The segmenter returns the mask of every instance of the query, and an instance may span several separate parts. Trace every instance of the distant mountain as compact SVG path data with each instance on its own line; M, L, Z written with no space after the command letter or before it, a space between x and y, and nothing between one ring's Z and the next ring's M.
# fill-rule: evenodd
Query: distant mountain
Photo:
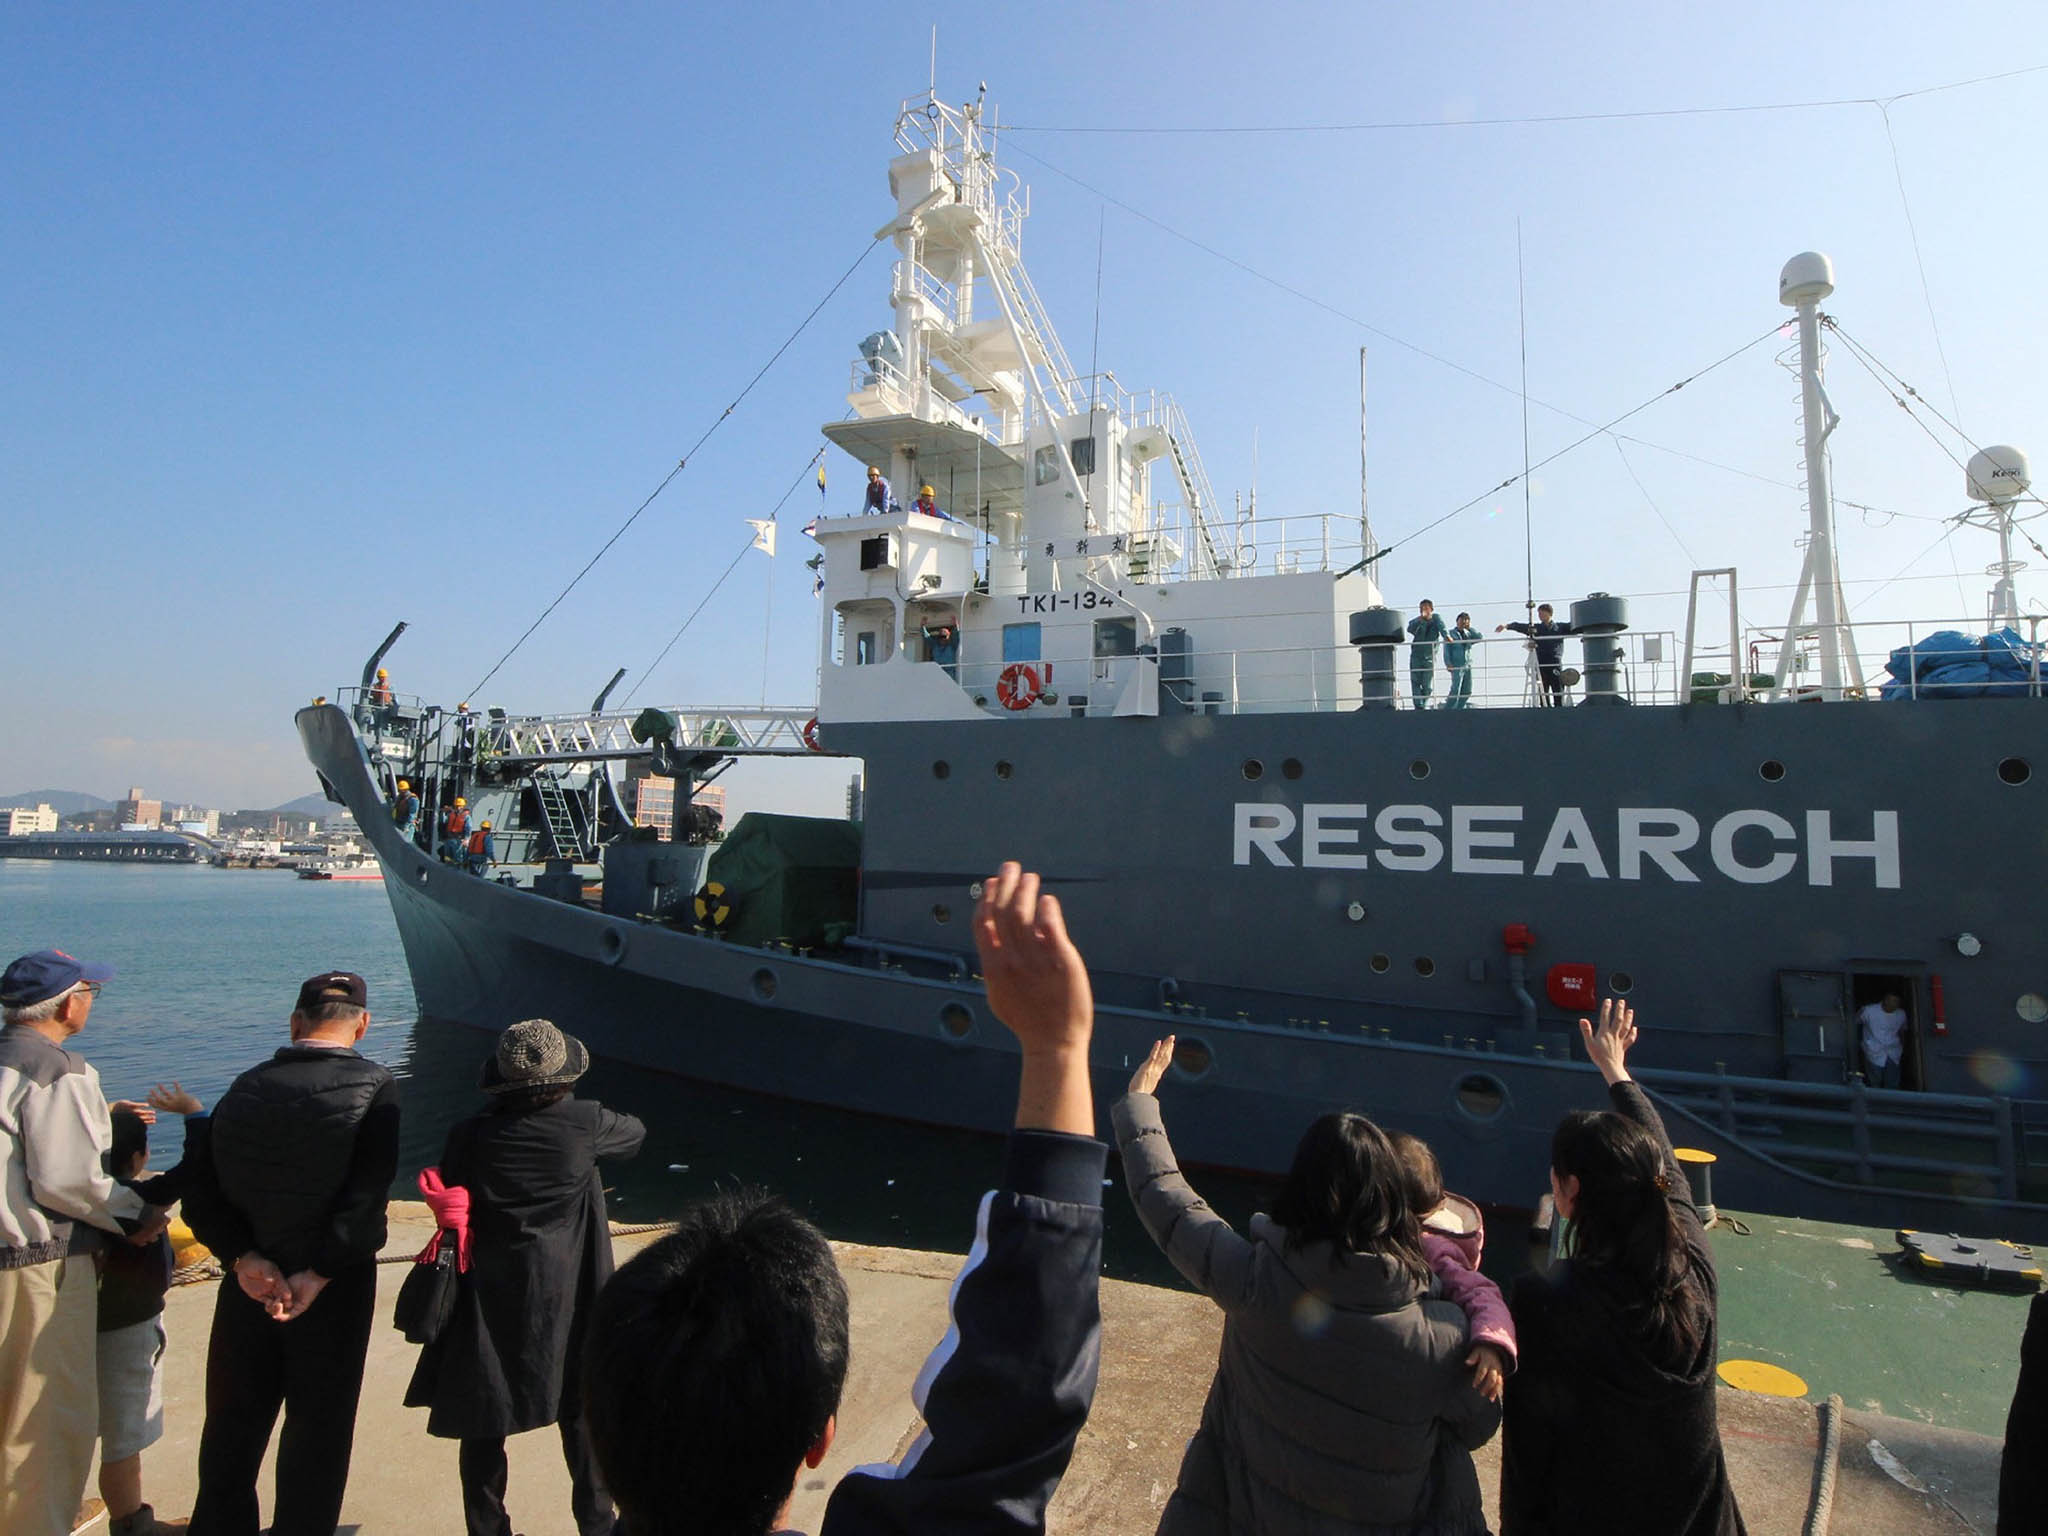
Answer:
M322 793L309 793L270 809L274 812L285 815L315 817L323 820L335 818L342 814L345 808L329 800Z
M48 804L63 817L91 810L107 810L113 808L114 802L86 793L67 790L41 789L0 798L0 809L22 808L33 809L40 804Z

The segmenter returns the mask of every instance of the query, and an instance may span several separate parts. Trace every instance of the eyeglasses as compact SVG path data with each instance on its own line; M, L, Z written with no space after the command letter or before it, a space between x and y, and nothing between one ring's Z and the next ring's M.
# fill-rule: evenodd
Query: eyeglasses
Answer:
M79 983L83 990L96 999L103 991L104 983L97 981L88 981Z

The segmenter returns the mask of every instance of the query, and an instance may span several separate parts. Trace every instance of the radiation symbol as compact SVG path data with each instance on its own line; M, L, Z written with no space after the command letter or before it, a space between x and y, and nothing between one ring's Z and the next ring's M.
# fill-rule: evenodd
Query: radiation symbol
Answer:
M694 905L695 915L699 926L717 930L725 928L732 914L732 907L727 898L726 888L719 882L708 882L696 893Z

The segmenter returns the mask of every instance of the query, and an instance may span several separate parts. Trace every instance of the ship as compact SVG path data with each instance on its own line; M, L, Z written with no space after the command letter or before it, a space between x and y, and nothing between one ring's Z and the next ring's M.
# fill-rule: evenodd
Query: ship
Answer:
M1978 513L2008 543L2001 592L1975 627L1853 623L1836 568L1822 372L1832 265L1807 251L1782 270L1806 423L1806 563L1790 618L1761 650L1743 621L1736 571L1695 572L1684 631L1637 632L1625 596L1594 592L1568 605L1568 659L1493 634L1475 648L1469 698L1405 698L1407 622L1375 584L1378 543L1362 510L1269 524L1218 501L1177 403L1073 368L1023 267L1021 182L997 164L993 115L927 95L902 104L890 164L891 324L860 341L830 445L875 471L863 510L814 522L821 619L816 699L780 708L606 709L531 715L388 695L374 678L402 623L349 686L297 713L300 739L329 797L350 809L380 862L422 1014L490 1029L543 1013L609 1058L805 1103L995 1133L1010 1115L1015 1045L988 1008L969 931L981 880L1008 858L1042 874L1089 959L1099 1011L1092 1064L1105 1105L1156 1038L1172 1033L1175 1145L1190 1165L1276 1173L1313 1117L1346 1106L1426 1137L1454 1188L1485 1204L1533 1205L1559 1117L1601 1099L1575 1025L1604 996L1626 998L1645 1024L1638 1074L1720 1205L1861 1223L2048 1237L2048 955L2037 938L2048 750L2039 638L2017 614L2008 541L2028 472L2017 449L1984 449L1968 471ZM737 761L825 753L860 767L858 820L748 816L727 832L697 793ZM1908 1013L1900 1086L1867 1081L1856 1017L1888 994ZM441 833L456 798L493 825L498 862L476 873ZM652 776L675 787L672 836L637 825L632 801ZM402 776L425 802L409 834L390 812Z

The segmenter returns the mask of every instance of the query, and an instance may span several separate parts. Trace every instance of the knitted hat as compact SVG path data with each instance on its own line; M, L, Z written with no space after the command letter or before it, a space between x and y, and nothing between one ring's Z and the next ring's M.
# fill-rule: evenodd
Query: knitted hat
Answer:
M559 1030L550 1020L532 1018L509 1025L501 1032L494 1055L484 1063L480 1085L485 1092L493 1094L575 1082L589 1069L589 1052L580 1040Z

